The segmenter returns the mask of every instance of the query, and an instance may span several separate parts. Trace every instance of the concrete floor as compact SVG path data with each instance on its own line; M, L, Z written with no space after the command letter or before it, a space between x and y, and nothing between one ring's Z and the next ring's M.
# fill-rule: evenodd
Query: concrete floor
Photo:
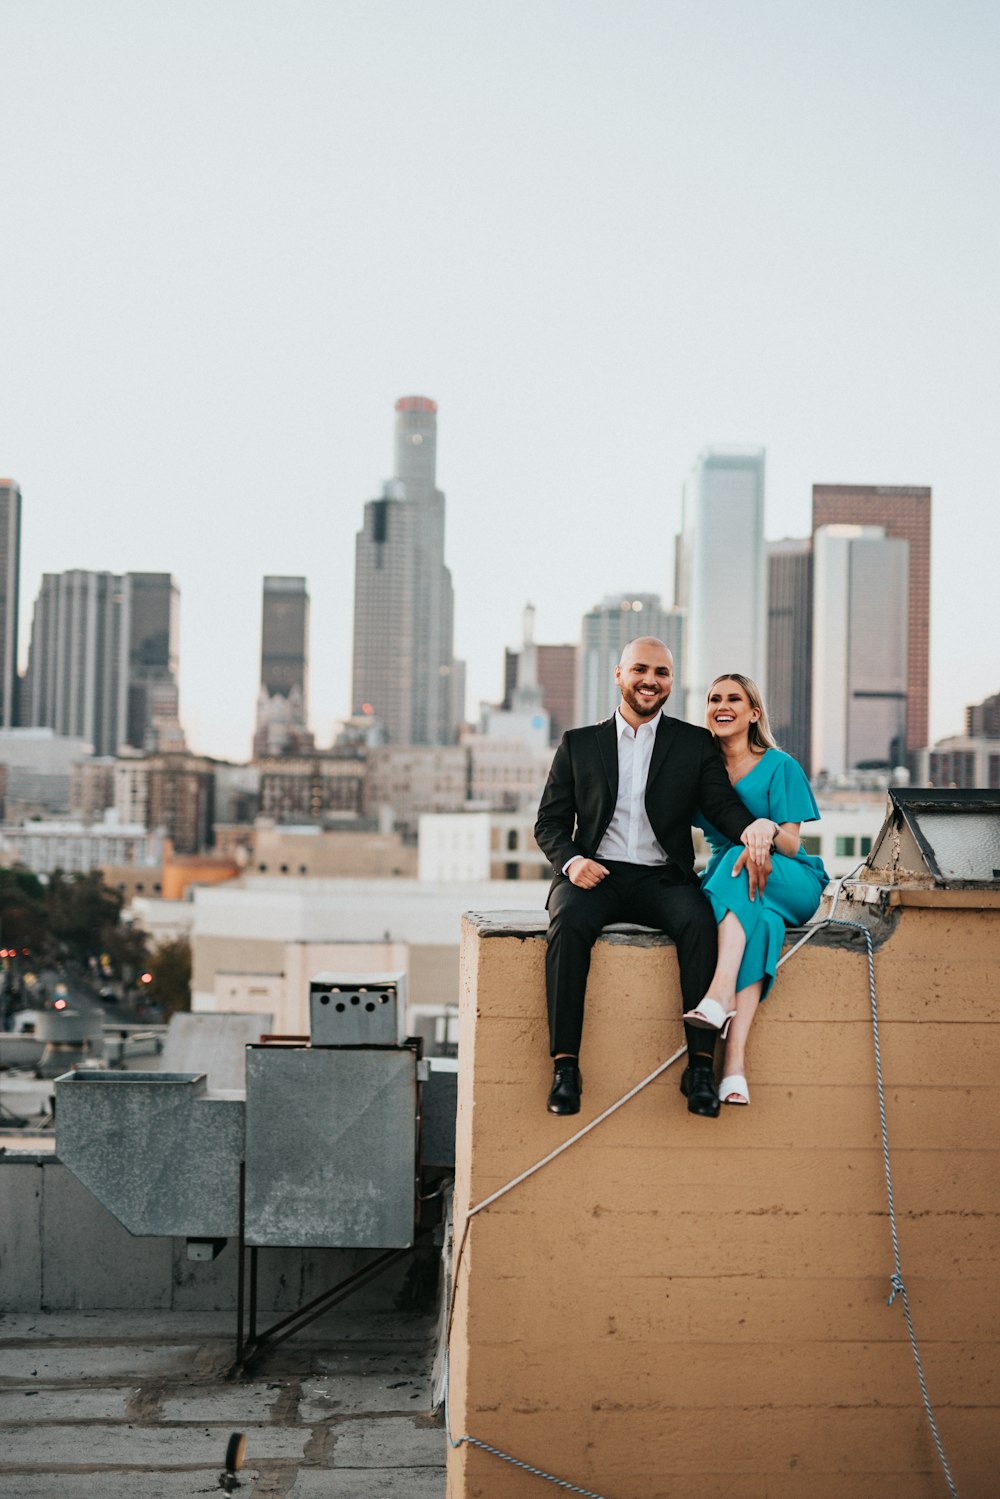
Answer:
M442 1423L429 1409L435 1321L429 1316L338 1309L263 1356L242 1377L226 1378L234 1357L234 1318L217 1313L91 1311L0 1315L0 1495L5 1499L175 1499L218 1493L227 1442L233 1431L246 1432L248 1449L236 1494L300 1499L444 1499L446 1441Z

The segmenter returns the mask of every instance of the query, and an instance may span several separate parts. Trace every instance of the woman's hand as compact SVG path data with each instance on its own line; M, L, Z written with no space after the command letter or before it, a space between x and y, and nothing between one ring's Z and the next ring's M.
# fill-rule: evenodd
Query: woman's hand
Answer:
M739 854L731 872L733 878L737 877L745 867L748 875L749 898L752 903L758 891L763 892L771 871L771 860L769 855L761 862L757 862L750 858L749 850L745 849Z
M755 863L761 863L769 859L774 839L780 827L772 818L758 818L743 831L741 839L751 860Z

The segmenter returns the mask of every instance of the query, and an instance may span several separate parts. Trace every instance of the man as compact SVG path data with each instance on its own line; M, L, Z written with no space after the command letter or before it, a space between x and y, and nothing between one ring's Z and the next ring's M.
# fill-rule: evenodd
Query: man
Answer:
M558 746L539 808L534 836L556 871L550 891L546 981L554 1078L546 1107L555 1115L579 1112L582 1083L578 1062L592 946L604 925L625 919L666 931L677 947L684 1012L695 1008L705 995L716 964L717 924L695 876L691 824L697 809L731 840L746 845L738 865L747 864L752 892L765 885L775 824L769 819L754 820L730 785L721 755L707 730L665 717L662 711L673 687L673 659L663 641L645 636L626 645L615 673L622 699L611 720L567 732ZM713 1069L714 1033L686 1025L689 1059L680 1085L692 1113L714 1118L720 1111Z

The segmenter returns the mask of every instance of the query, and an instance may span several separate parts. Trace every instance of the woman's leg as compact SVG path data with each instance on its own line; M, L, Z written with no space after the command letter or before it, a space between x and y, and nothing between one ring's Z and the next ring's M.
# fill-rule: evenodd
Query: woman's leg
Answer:
M736 997L736 983L747 942L746 933L737 915L729 910L718 925L718 953L716 967L706 994L720 1002L727 1011L733 1008ZM732 1026L737 1025L737 1019L733 1019Z
M746 1075L745 1053L748 1036L759 1005L763 982L759 980L738 991L735 996L736 1013L731 1023L726 1042L722 1076Z

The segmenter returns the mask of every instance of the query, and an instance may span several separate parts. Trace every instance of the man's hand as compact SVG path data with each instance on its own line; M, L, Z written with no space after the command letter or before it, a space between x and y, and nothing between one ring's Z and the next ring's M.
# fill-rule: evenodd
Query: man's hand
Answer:
M607 868L595 860L581 857L574 860L569 866L566 871L567 876L572 883L581 889L593 889L610 873Z

